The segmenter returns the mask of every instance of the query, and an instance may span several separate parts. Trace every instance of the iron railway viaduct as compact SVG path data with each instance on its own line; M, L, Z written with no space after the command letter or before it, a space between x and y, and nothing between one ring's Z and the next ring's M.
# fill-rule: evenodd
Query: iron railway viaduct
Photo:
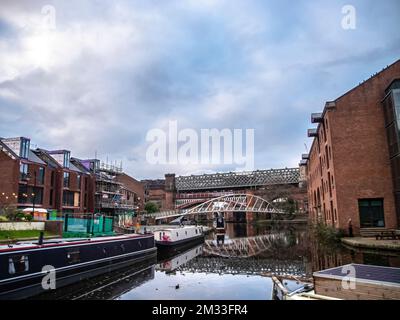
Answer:
M301 214L307 214L307 190L304 166L297 168L292 168L261 170L246 172L236 172L181 176L175 176L175 174L166 174L164 179L142 181L145 191L145 202L155 202L160 208L161 212L184 211L193 210L199 213L203 212L203 218L212 219L215 210L206 209L208 203L214 202L213 206L228 199L233 203L238 199L240 206L236 205L235 210L224 210L224 214L227 221L238 222L248 222L259 217L264 212L268 214L268 210L254 210L254 205L258 206L262 201L274 207L288 211L288 204L290 204L290 211ZM244 202L252 201L252 211L248 205L240 204L245 196Z

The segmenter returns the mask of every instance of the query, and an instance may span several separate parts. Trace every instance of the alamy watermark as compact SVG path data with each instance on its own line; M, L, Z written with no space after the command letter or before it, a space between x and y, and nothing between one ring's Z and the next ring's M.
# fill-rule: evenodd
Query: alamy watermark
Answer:
M42 20L42 27L46 28L50 30L55 30L56 28L56 10L54 6L50 5L46 5L41 8Z
M347 265L342 267L342 273L347 275L343 277L342 282L342 288L345 290L355 290L356 288L356 270L354 266L350 265Z
M352 5L346 5L342 7L342 14L344 15L341 21L341 25L344 30L355 30L356 28L357 21L356 12L356 8Z
M190 165L237 165L236 171L250 171L254 170L254 129L246 129L243 133L243 129L201 129L198 131L189 128L178 130L178 121L169 121L168 126L168 130L157 128L152 129L147 132L146 141L151 143L148 147L146 153L146 161L151 164Z
M43 289L46 290L55 290L56 288L56 271L54 267L50 265L44 265L42 269L42 273L45 273L44 277L42 279L41 284Z
M20 22L20 27L25 29L40 30L52 31L56 30L57 26L56 21L56 8L52 5L47 4L40 8L40 15L38 19L32 16L24 17Z

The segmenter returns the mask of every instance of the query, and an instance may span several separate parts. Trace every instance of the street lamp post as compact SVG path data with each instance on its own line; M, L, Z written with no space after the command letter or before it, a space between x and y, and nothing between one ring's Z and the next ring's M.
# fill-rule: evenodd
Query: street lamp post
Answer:
M34 216L35 208L35 199L36 195L35 193L36 189L37 179L36 171L34 171L34 186L32 194L32 216Z

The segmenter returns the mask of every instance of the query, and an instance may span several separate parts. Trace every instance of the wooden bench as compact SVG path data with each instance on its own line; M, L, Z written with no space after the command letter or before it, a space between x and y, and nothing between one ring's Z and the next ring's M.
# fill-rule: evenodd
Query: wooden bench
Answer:
M391 240L400 240L400 234L397 234L396 231L392 230L387 230L389 231L383 231L376 235L376 240L382 240L386 239Z

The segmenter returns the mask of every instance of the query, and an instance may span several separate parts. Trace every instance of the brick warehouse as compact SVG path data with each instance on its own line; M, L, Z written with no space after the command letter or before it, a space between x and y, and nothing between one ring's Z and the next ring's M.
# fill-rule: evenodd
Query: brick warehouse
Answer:
M307 171L309 214L314 221L321 220L337 229L348 230L351 223L355 234L367 235L381 230L397 228L400 222L400 167L398 123L400 104L400 60L394 63L335 100L327 102L322 113L311 114L311 122L318 124L317 128L308 130L308 136L314 139L309 153L302 156L301 165L305 166Z
M87 213L100 212L111 214L123 211L143 210L144 190L142 184L138 181L122 172L122 167L114 176L109 166L101 165L99 160L94 159L84 160L71 157L69 150L60 150L50 151L42 149L30 150L30 139L22 137L15 138L0 138L0 208L10 206L21 209L34 207L66 213ZM106 188L113 188L112 192Z

